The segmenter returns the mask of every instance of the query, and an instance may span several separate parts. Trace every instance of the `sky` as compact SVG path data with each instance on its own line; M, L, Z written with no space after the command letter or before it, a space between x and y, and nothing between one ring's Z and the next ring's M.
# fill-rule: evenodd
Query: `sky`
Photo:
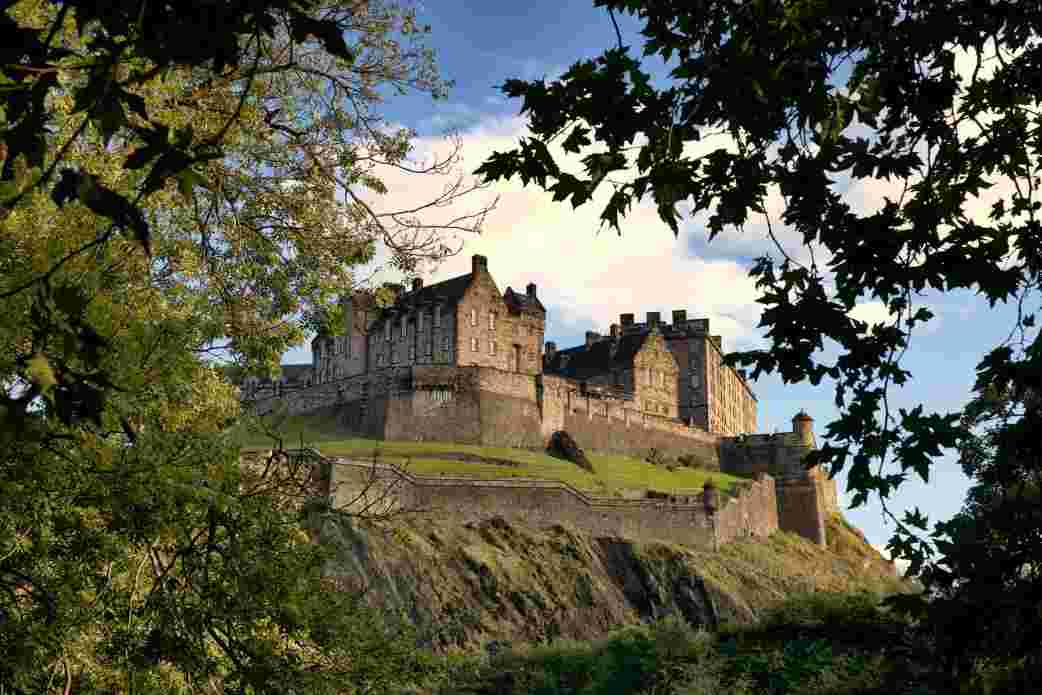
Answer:
M460 254L423 273L428 284L469 272L471 254L483 254L501 291L534 282L547 312L546 338L562 348L580 344L587 329L605 332L621 313L659 311L665 319L673 309L686 309L690 318L709 318L712 332L723 336L725 351L765 347L753 283L746 274L754 258L768 251L764 224L749 224L743 234L728 232L707 243L706 216L685 217L676 239L649 203L636 204L622 224L622 236L599 228L599 215L606 199L603 195L575 210L536 188L500 182L447 210L435 210L432 218L446 219L500 196L480 235L459 235ZM390 122L416 130L413 156L417 162L448 151L447 130L457 130L463 146L459 172L466 178L493 152L512 149L527 132L519 101L506 99L496 87L508 78L554 79L576 60L595 57L616 43L615 31L605 10L593 8L591 0L531 0L525 3L442 1L416 5L419 22L432 25L430 41L443 77L456 81L446 101L435 102L427 95L389 96L379 110ZM905 387L890 392L897 408L923 403L927 413L958 410L971 394L975 366L986 351L1007 336L1014 308L999 305L993 308L970 292L922 295L915 300L936 316L916 333L902 365L915 376ZM838 416L831 383L786 385L776 376L763 375L752 385L758 398L759 432L790 431L792 416L802 407L813 417L820 445L825 425ZM887 503L897 517L916 506L934 522L946 519L961 508L969 482L950 455L933 466L928 484L912 478ZM389 171L384 174L389 193L369 202L379 210L403 209L435 197L450 180ZM899 191L886 182L858 183L840 180L836 184L856 210L869 213ZM894 532L877 500L844 514L877 546L883 546ZM776 193L768 198L768 210L783 246L798 259L807 257L795 236L780 223L782 200ZM618 17L624 44L640 48L639 26L631 17ZM871 322L888 318L882 304L867 302L856 309L853 316ZM310 363L310 351L304 346L285 354L284 363ZM645 59L659 78L666 72L659 62ZM838 477L841 497L846 489L845 472ZM399 280L393 273L379 273L379 279ZM982 199L976 209L984 211L989 203Z

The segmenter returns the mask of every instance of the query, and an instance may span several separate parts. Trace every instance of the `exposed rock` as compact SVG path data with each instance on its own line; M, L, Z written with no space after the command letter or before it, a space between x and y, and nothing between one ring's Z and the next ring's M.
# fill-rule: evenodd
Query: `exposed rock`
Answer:
M578 445L568 432L562 430L554 432L550 439L550 442L547 448L547 452L552 456L566 460L574 463L581 468L589 472L593 472L593 468L582 449Z
M435 649L476 648L500 641L488 650L502 651L503 643L526 644L558 638L593 640L617 627L669 615L682 616L690 625L710 627L720 623L748 624L795 589L827 591L867 589L892 591L905 584L878 562L864 568L864 560L878 557L876 552L838 522L830 520L829 536L844 542L839 553L790 537L738 542L721 551L699 550L670 544L634 542L623 538L592 537L563 524L537 529L495 517L463 525L440 519L406 515L389 521L346 519L323 528L323 540L336 548L338 557L325 568L329 583L337 589L363 595L369 604L406 617L419 631L422 643Z

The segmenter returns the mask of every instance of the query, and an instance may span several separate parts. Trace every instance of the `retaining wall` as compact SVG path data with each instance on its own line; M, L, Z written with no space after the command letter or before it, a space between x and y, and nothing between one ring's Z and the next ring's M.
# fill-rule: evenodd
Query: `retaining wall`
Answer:
M660 540L702 548L713 548L739 538L754 536L764 537L778 529L773 478L762 476L736 498L729 499L720 510L709 512L704 503L676 503L652 499L630 500L590 496L564 483L556 481L511 479L481 480L471 478L418 476L391 466L346 459L331 459L331 490L336 505L350 510L377 513L406 510L467 522L498 516L537 528L565 522L595 536L625 537L643 541Z

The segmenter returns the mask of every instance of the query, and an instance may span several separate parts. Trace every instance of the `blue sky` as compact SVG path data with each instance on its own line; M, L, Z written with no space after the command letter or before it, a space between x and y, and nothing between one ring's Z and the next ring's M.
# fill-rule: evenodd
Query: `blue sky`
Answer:
M725 350L763 346L756 292L745 274L753 258L766 250L764 226L751 223L744 234L728 233L707 244L704 216L686 219L676 240L649 205L636 206L624 223L622 238L597 228L603 197L579 209L553 202L548 194L516 183L501 184L473 199L475 204L497 193L501 198L479 237L460 237L461 254L424 273L428 283L468 272L472 253L488 255L490 270L502 289L535 282L548 311L547 338L564 348L581 342L585 330L605 331L621 312L661 311L666 318L672 309L687 309L689 317L710 317L713 332L723 335ZM540 0L521 3L442 1L418 6L419 21L433 26L430 40L443 76L457 83L446 102L434 102L425 95L391 96L379 109L392 122L413 128L419 133L414 154L420 159L445 150L444 131L451 127L458 130L464 147L461 173L468 175L494 150L510 149L525 132L518 101L507 101L494 86L511 77L530 79L557 76L577 59L594 57L617 42L606 11L594 9L590 0ZM944 296L928 293L917 300L937 315L916 337L903 363L915 376L908 386L893 392L897 407L910 407L922 401L927 411L957 410L970 395L975 366L985 351L1007 335L1013 310L1000 306L994 309L968 291ZM759 399L759 431L789 430L792 415L803 407L814 419L820 442L825 424L837 415L831 383L783 385L776 376L765 376L753 385ZM889 503L898 516L916 505L936 522L959 510L969 482L949 455L934 467L929 484L909 481ZM387 172L388 195L372 204L401 209L440 191L445 181L424 181ZM878 502L844 513L876 544L885 544L894 528L884 521ZM873 209L896 190L884 183L854 186L841 182L843 193L859 210ZM619 17L624 43L640 48L639 26L629 17ZM868 303L854 314L866 320L886 319L882 306ZM285 363L310 362L310 351L303 347L286 354ZM781 240L798 257L801 252L797 238L782 229ZM776 195L767 205L778 230L781 201ZM840 475L840 490L845 490L845 474Z

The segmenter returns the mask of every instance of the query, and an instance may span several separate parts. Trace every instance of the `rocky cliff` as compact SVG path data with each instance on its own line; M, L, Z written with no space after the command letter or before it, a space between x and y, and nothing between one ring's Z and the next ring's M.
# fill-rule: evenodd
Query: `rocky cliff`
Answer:
M751 623L761 611L798 591L857 591L890 592L911 589L908 583L896 576L893 566L866 543L860 533L837 515L828 521L828 547L820 547L790 533L776 533L767 540L734 542L715 552L661 543L640 543L621 538L590 537L564 525L535 530L495 518L469 525L405 516L386 521L360 520L325 527L322 540L338 547L338 558L327 570L341 590L364 591L370 603L406 617L420 629L424 642L438 650L479 647L493 641L536 642L554 638L593 639L618 626L670 614L682 615L690 624L712 626L722 622Z

